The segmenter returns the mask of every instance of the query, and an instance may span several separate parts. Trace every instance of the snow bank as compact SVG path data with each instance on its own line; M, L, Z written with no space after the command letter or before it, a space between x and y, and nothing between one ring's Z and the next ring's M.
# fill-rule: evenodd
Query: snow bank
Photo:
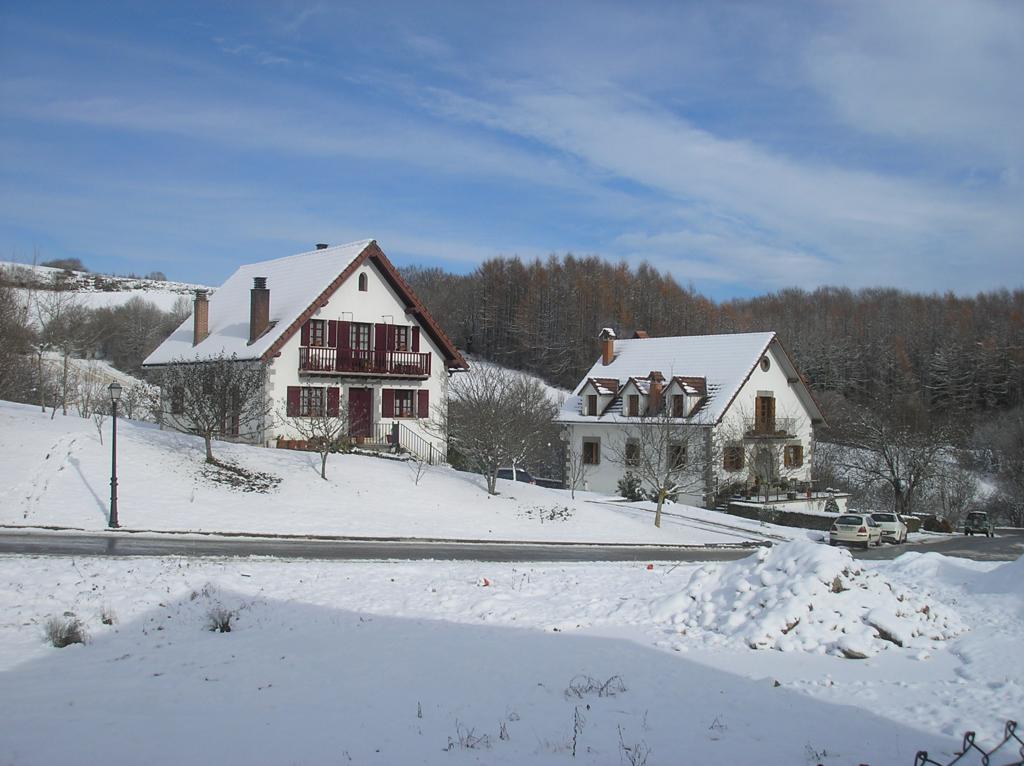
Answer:
M752 648L837 654L850 658L866 658L892 646L921 647L954 637L967 630L957 614L928 596L898 590L879 573L865 571L853 559L849 551L797 540L766 549L762 548L755 555L735 562L705 566L694 574L684 591L655 604L654 617L671 622L686 634L713 633L728 641L741 641Z
M988 572L980 575L970 585L968 589L975 593L1001 593L1015 595L1024 599L1024 555L1014 561L1003 564Z

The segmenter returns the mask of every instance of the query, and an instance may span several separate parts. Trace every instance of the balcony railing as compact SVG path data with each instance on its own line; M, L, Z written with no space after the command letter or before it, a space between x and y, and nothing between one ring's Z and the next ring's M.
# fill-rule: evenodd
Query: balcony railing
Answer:
M781 438L795 436L795 418L745 418L744 426L745 436L749 438Z
M398 351L348 349L338 349L326 347L300 347L299 368L301 372L322 373L353 373L358 374L421 377L429 377L431 370L431 354L425 353Z

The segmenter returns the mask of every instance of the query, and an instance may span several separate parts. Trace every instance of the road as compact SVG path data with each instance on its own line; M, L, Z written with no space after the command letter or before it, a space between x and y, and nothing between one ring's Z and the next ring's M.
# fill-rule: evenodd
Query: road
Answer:
M946 555L986 561L1007 561L1014 560L1024 554L1024 530L1001 530L994 539L978 536L953 535L935 542L919 543L897 546L888 544L865 551L861 550L854 551L854 556L858 558L877 560L892 559L904 552L911 550L921 552L935 551Z
M598 561L701 561L738 559L750 554L753 547L706 548L700 547L687 548L652 546L486 543L325 540L263 538L204 538L112 533L41 533L0 531L0 553L77 556L158 556L233 557L258 556L334 560L426 559L531 562Z
M431 559L524 562L609 561L724 561L742 558L752 552L749 547L716 548L655 546L537 544L508 543L401 541L324 540L265 538L229 538L136 534L120 532L70 533L18 531L0 530L0 553L36 555L87 556L156 556L235 557L258 556L331 560ZM980 560L1012 560L1024 554L1024 531L1002 533L995 538L953 536L939 541L899 546L888 545L866 551L854 550L855 557L866 559L891 559L907 551L933 551Z

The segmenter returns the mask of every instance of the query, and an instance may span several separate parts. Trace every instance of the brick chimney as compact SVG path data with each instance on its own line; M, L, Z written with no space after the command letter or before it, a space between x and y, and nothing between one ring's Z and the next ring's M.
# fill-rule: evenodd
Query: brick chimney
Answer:
M208 322L209 316L209 304L206 290L202 289L195 290L194 309L194 329L193 346L197 345L205 339L209 334Z
M650 414L655 415L661 413L663 393L664 377L660 371L650 371L648 378L649 382L648 401L648 409Z
M602 364L606 366L610 364L614 358L614 343L616 336L614 330L606 327L602 329L599 335L599 339L602 344Z
M269 325L270 301L270 292L266 285L267 277L254 277L254 282L251 290L250 307L250 330L249 343L252 343L265 332Z

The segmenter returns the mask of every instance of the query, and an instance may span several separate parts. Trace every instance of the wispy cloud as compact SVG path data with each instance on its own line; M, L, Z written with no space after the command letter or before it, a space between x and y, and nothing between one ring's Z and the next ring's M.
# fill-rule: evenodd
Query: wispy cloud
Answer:
M1024 8L1015 4L871 0L853 5L730 4L537 4L511 8L466 4L437 10L412 3L387 16L368 7L313 3L254 9L228 19L197 5L187 23L158 34L147 14L124 14L124 25L104 23L103 14L68 15L57 25L24 11L0 84L4 115L0 141L31 148L28 160L9 152L0 169L30 188L0 187L8 204L6 236L65 227L68 240L97 241L103 230L124 232L124 242L143 240L145 224L179 247L196 248L202 235L277 246L307 238L386 237L401 256L463 265L499 253L532 256L563 249L654 263L719 294L798 283L889 284L917 289L971 290L1022 281L1018 247L1023 238L1024 93L1015 81L1024 64ZM249 190L200 205L173 190L194 187ZM148 185L133 195L115 186L145 167ZM128 195L136 219L123 221L120 197ZM67 191L96 186L86 201ZM33 212L18 200L19 190L43 212Z

